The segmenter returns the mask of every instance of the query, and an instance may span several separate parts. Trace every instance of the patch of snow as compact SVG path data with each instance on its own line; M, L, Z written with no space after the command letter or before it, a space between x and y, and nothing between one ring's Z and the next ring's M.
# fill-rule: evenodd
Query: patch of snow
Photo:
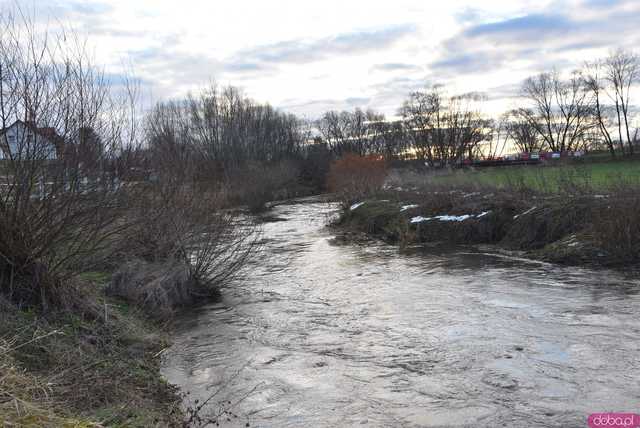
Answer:
M427 218L420 216L416 216L411 219L411 223L414 224L432 220L432 218L431 217Z
M412 209L417 208L420 206L418 205L412 204L414 205L408 205L402 206L400 210L401 212Z
M530 209L520 214L514 216L513 219L517 219L522 216L524 216L532 212L536 209L537 209L537 206L535 206Z
M454 221L461 222L473 217L470 215L453 216L447 215L436 216L435 218L441 221Z
M418 223L435 219L440 221L449 222L462 222L471 218L481 218L489 214L491 212L489 211L475 215L467 214L458 216L452 215L441 215L433 217L426 218L421 216L411 218L411 223Z
M350 208L350 211L353 211L363 205L364 205L365 202L354 203Z

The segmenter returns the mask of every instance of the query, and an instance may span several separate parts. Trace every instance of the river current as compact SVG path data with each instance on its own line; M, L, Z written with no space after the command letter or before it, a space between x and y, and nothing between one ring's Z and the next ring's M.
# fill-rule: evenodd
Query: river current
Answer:
M231 413L219 418L222 426L285 427L459 427L585 427L588 414L607 411L640 412L640 281L617 272L558 266L494 254L473 248L436 246L400 252L397 247L375 242L364 245L336 243L333 232L325 226L338 207L311 199L276 207L271 214L282 220L264 224L264 254L252 262L243 278L223 291L223 302L202 307L180 318L173 335L174 345L165 355L162 374L188 394L191 402L213 396L210 412L231 407Z

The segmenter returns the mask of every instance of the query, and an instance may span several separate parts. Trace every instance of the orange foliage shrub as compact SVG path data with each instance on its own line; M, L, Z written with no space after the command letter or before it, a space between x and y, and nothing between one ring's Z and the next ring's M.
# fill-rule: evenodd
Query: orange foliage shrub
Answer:
M360 156L355 154L348 154L331 163L327 180L327 186L330 191L338 193L342 195L344 199L348 201L357 199L380 190L383 185L387 175L387 169L385 161L382 156L376 155Z

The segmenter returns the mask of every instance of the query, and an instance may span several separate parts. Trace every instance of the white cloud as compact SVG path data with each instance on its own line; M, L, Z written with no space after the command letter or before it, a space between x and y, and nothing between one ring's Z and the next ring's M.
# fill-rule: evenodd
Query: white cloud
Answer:
M313 116L328 108L371 107L393 115L407 93L427 82L444 82L451 86L451 91L488 90L498 88L501 97L493 97L491 108L497 111L507 106L509 93L525 76L554 65L570 67L579 65L588 56L603 55L620 43L632 46L640 42L640 9L637 1L613 0L495 0L491 1L453 0L445 2L427 2L423 0L326 0L322 2L291 0L244 0L205 2L194 0L169 1L149 0L52 0L35 3L38 14L69 22L89 35L99 61L106 64L109 72L117 73L123 61L130 63L158 97L179 96L212 80L241 86L249 96L292 111ZM29 0L24 0L26 8L34 6ZM15 0L0 0L10 6Z

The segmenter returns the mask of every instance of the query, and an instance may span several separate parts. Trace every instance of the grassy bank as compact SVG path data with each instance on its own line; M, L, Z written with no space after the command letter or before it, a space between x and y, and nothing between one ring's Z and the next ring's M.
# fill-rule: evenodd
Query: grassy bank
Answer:
M176 390L162 379L159 372L161 352L169 345L157 322L153 322L123 301L106 297L104 291L108 275L100 273L89 273L71 287L67 307L49 311L46 315L22 309L0 297L0 425L26 427L74 427L119 426L134 427L177 426L181 424L180 398Z
M386 189L346 203L338 225L347 231L363 233L405 246L433 242L446 242L454 244L491 244L503 249L522 252L529 257L565 264L629 267L640 265L640 193L638 183L619 175L597 185L593 184L600 172L612 166L603 164L602 168L597 168L580 175L573 175L571 170L560 167L533 172L527 168L500 174L516 174L520 177L531 177L535 174L546 174L543 188L522 180L516 181L513 175L507 176L509 181L495 182L497 172L455 172L449 175L423 175L406 172L394 175ZM630 175L635 174L635 164L622 163ZM480 177L495 179L490 185L482 181Z
M562 191L564 187L571 186L589 187L595 190L605 190L620 181L640 185L640 160L621 160L614 161L557 163L546 166L529 166L495 167L472 169L462 169L423 177L430 185L445 188L467 188L471 186L482 187L495 187L503 189L508 189L516 187L523 187L542 192L551 192L556 193Z

